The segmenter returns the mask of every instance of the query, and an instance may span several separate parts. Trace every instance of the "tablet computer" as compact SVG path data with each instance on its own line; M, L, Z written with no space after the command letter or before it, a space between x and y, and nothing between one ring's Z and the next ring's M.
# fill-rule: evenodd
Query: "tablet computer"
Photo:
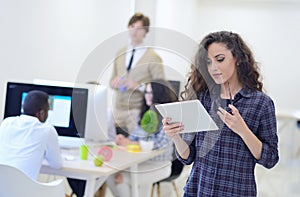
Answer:
M212 119L204 107L199 100L191 100L187 101L177 102L163 104L159 104L155 105L156 108L159 112L164 118L168 117L172 118L172 122L181 122L184 126L184 130L180 132L182 133L193 132L208 131L217 130L219 129L215 122Z

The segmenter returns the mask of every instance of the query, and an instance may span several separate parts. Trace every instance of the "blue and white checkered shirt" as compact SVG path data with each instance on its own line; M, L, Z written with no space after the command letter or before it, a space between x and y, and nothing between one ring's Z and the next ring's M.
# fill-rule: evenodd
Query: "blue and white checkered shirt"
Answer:
M263 144L261 157L258 161L253 156L244 142L238 135L229 129L226 125L222 123L212 108L213 104L212 100L209 94L203 92L199 94L199 99L218 125L220 129L216 131L199 132L192 134L183 134L182 137L189 145L190 149L190 156L185 160L180 157L176 151L176 155L183 164L189 164L193 163L193 165L189 178L185 187L185 196L231 196L244 196L256 196L257 194L254 174L254 170L256 163L260 164L267 168L271 168L279 161L278 150L278 142L275 109L272 99L262 92L252 90L248 88L244 88L234 97L233 105L236 107L251 131L256 135Z

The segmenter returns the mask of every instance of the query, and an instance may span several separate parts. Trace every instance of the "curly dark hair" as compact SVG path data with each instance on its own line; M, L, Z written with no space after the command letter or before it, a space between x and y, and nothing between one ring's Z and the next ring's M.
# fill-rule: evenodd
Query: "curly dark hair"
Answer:
M251 89L262 91L263 85L259 71L257 62L255 62L254 57L250 49L243 40L239 34L231 32L225 31L221 31L208 34L200 43L199 48L196 54L195 59L195 64L191 64L191 69L185 89L181 94L182 99L197 99L199 91L211 90L216 88L219 89L221 85L217 85L209 74L207 64L208 47L213 43L221 43L225 45L228 50L230 50L234 58L236 59L237 73L239 81L245 86Z

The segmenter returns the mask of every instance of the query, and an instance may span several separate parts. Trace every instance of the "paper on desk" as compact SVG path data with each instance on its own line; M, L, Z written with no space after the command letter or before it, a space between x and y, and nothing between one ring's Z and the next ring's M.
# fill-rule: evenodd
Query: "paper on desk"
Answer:
M184 126L184 130L180 133L194 132L205 131L218 130L218 126L217 126L199 100L188 100L190 101L174 102L175 103L159 104L155 105L155 106L159 112L164 118L168 117L172 118L172 122L182 122Z

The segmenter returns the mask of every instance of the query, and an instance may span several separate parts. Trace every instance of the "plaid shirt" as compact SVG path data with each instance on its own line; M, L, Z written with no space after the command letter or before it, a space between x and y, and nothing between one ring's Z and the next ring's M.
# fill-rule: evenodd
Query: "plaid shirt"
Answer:
M153 148L154 150L159 149L165 149L164 153L155 157L150 160L153 161L172 161L173 148L173 144L169 137L167 136L162 128L162 126L158 131L147 138L147 134L143 129L138 126L131 132L131 134L127 138L133 141L138 141L143 140L154 141L154 146Z
M278 150L278 142L276 121L274 104L270 97L261 92L252 90L248 88L244 88L234 97L233 105L236 107L251 131L255 134L262 143L262 149L261 158L258 160L255 159L242 139L232 131L219 119L213 106L217 103L212 101L211 96L206 92L199 93L199 98L201 102L221 129L217 131L212 131L183 134L182 137L189 145L190 149L190 154L187 160L183 160L176 151L177 157L185 164L189 164L194 163L188 180L184 190L186 196L231 196L244 196L257 196L256 185L254 174L254 169L257 162L267 168L271 168L279 161ZM228 107L224 108L229 111Z

